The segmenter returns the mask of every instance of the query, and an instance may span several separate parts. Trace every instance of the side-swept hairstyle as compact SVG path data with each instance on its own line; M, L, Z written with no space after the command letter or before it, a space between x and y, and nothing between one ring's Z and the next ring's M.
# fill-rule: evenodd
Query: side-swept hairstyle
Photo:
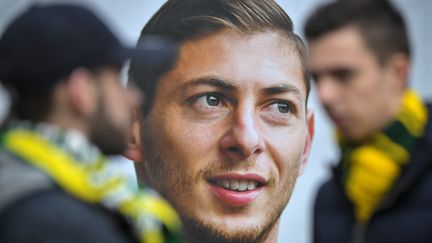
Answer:
M307 41L312 41L318 39L328 33L345 27L352 26L358 30L362 37L367 47L373 52L377 59L381 64L385 64L392 55L398 53L405 53L409 59L411 55L410 45L405 23L401 13L387 0L339 0L321 6L310 16L305 25L305 33Z
M310 76L306 67L306 51L302 40L293 31L293 24L290 18L280 6L273 0L168 0L150 20L144 27L137 44L139 48L144 35L154 35L173 40L180 43L209 36L218 32L223 29L227 28L235 30L242 34L246 35L268 31L275 31L286 37L287 41L293 48L294 53L298 55L302 64L303 72L307 95L309 94L310 86L309 82ZM139 64L132 59L130 64L129 73L129 79L145 91L146 99L146 107L144 107L144 112L148 112L151 108L157 83L157 78L149 76L142 68Z

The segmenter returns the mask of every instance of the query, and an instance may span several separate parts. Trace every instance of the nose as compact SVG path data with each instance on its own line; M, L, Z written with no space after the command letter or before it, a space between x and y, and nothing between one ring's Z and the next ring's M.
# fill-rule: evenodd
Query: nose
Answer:
M257 125L256 120L255 113L253 109L245 110L238 109L234 114L230 123L230 128L224 135L220 141L220 145L223 152L226 157L231 160L236 161L241 160L245 160L253 156L255 156L263 152L265 148L265 144L264 139Z
M324 77L318 82L317 83L317 89L319 98L323 105L328 106L333 104L337 102L339 91L339 90L338 86L336 82L330 78L326 77Z

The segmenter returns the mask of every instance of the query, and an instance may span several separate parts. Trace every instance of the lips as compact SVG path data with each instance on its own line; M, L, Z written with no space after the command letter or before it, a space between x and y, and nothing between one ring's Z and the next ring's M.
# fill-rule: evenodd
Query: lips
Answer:
M236 207L245 206L253 202L259 195L266 183L266 179L256 174L225 174L225 175L214 177L209 179L210 188L214 195L220 200L227 205Z

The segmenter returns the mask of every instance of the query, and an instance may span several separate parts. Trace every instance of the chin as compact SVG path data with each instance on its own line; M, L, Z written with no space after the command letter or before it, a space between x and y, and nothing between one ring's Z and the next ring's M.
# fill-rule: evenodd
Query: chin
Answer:
M269 222L269 218L260 220L256 219L249 219L246 217L230 217L226 216L220 216L216 218L203 217L199 219L196 219L192 217L184 216L183 217L185 228L187 242L232 243L238 243L261 242L267 238L270 232L275 226L278 220L278 218ZM251 222L252 220L258 222Z

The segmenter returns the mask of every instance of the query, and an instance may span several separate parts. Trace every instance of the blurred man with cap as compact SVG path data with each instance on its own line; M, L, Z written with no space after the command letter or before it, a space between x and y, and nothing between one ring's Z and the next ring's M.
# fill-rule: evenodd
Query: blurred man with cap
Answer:
M128 137L129 113L132 107L138 105L139 99L137 92L124 89L119 80L120 69L126 59L133 56L137 61L153 71L152 75L160 75L169 65L174 47L150 41L139 50L134 50L123 47L118 40L96 16L82 7L68 5L35 6L11 23L0 40L0 80L11 93L13 101L10 117L2 128L0 140L0 242L175 242L179 240L180 222L172 208L164 201L150 191L136 192L129 188L124 179L108 169L105 155L119 154L124 151Z
M320 100L337 128L337 136L341 153L339 164L334 169L331 179L322 186L317 195L314 214L314 243L339 243L354 242L383 243L410 242L423 243L432 242L432 166L432 133L431 106L424 103L416 93L407 86L411 60L409 40L403 17L391 1L383 0L378 1L374 0L350 1L332 1L317 9L308 20L304 31L309 43L309 66L315 81Z

